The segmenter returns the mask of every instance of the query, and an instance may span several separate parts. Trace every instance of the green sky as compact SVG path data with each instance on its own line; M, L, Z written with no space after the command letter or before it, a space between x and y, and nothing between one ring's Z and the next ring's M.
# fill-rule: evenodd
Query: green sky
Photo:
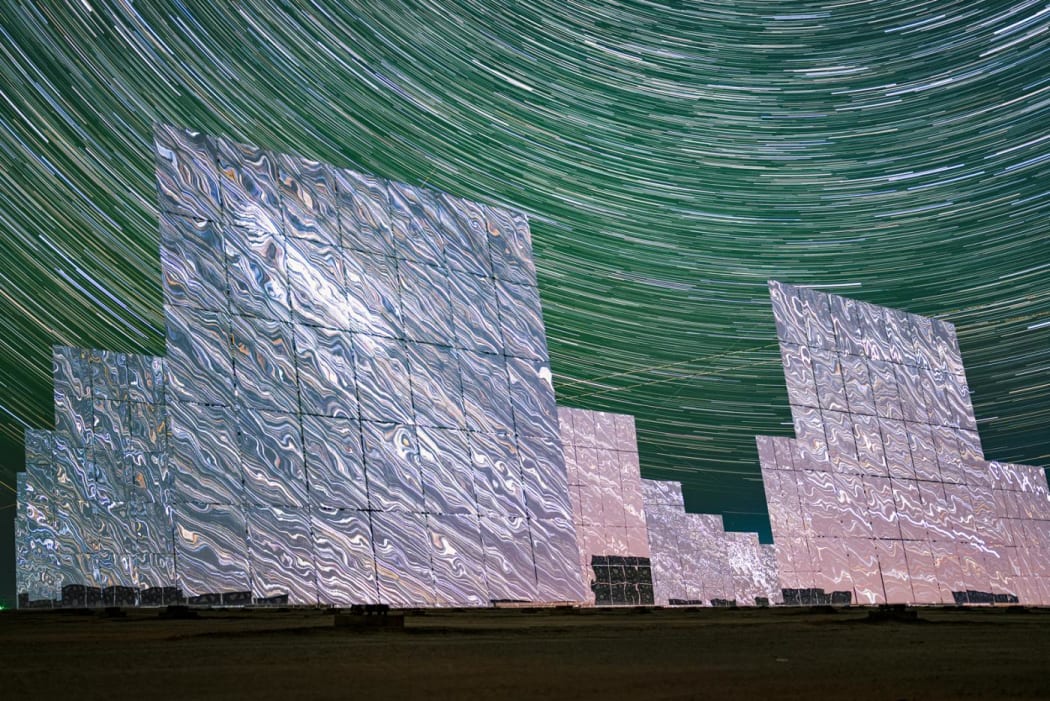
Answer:
M733 2L336 2L68 2L0 2L0 478L11 486L21 465L21 429L51 426L50 346L56 343L160 354L163 344L157 217L150 153L151 123L164 121L529 212L559 403L636 414L644 477L682 479L692 510L724 512L730 527L768 529L753 435L790 433L789 414L765 280L833 286L829 290L956 323L987 456L1050 466L1050 11L1033 2L783 2L752 0ZM13 494L0 487L0 599L11 597Z

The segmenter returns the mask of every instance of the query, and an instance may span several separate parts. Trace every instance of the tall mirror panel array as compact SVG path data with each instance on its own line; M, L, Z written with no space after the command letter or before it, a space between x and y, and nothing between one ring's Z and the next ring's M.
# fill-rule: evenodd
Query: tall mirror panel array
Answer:
M769 283L796 438L758 437L757 443L785 600L805 603L841 595L861 603L1050 603L1050 500L1043 468L994 462L984 459L954 326L949 323L777 282Z
M520 214L422 189L161 125L155 134L167 351L164 360L56 348L54 445L47 453L47 523L57 526L54 571L60 588L75 583L87 592L172 584L193 601L232 603L279 601L307 604L482 605L494 600L577 601L585 598L527 221Z

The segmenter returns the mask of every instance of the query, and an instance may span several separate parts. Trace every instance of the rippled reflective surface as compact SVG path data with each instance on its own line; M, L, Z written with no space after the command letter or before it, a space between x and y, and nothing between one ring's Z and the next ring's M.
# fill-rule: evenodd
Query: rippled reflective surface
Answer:
M955 332L949 323L771 281L770 290L797 439L759 437L758 446L782 586L785 590L843 592L860 603L987 603L1010 600L1036 604L1048 603L1046 570L1039 560L1050 542L1043 539L1050 516L1046 476L1041 468L984 461ZM828 321L835 344L828 343Z
M734 602L738 605L755 605L762 599L769 603L780 603L779 558L771 546L760 545L757 534L725 531L721 515L687 513L681 499L681 483L649 480L641 480L651 556L655 603L662 605L684 604L718 606Z
M104 586L179 587L198 602L383 602L417 605L477 605L495 599L579 600L584 598L577 540L533 264L525 218L424 189L385 181L241 144L166 127L156 130L168 354L164 359L63 348L55 352L57 445L47 457L66 487L55 514L68 555L56 568L79 586ZM620 499L619 442L633 451L624 464L638 475L634 437L619 437L612 416L595 435L610 448L603 457L607 499ZM610 538L622 549L646 540L628 530L622 507ZM629 500L635 521L641 516L639 487Z

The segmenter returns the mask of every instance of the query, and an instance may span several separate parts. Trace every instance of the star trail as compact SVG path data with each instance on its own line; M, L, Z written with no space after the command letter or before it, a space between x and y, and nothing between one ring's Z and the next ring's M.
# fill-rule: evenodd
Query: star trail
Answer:
M755 434L792 435L766 280L773 278L955 323L985 451L1005 461L1050 465L1050 7L1040 2L574 2L489 3L485 2L3 2L0 6L0 449L0 480L11 485L22 466L22 429L52 426L50 359L52 344L163 354L158 219L150 146L153 122L172 123L529 213L558 404L636 414L643 477L682 480L690 509L725 513L727 526L766 528ZM10 521L4 516L3 573L11 579ZM2 489L1 514L13 514L14 495Z

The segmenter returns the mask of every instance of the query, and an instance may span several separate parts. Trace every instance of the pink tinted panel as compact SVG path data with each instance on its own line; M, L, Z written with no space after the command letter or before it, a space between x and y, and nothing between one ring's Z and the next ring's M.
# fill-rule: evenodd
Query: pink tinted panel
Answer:
M908 603L914 600L908 575L908 566L901 541L883 540L874 541L885 592L887 604Z

